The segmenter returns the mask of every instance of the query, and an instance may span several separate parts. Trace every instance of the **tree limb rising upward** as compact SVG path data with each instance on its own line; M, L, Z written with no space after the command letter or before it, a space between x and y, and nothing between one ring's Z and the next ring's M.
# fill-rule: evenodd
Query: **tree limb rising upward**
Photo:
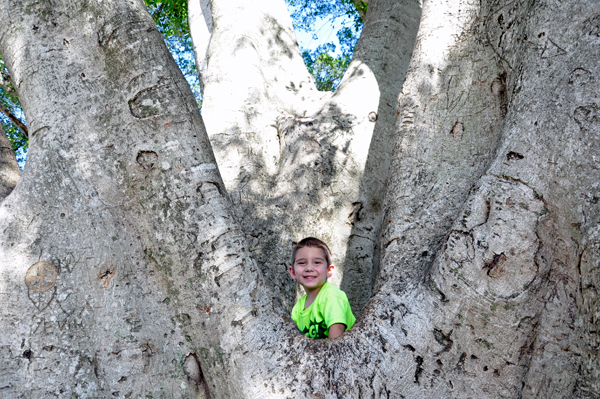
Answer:
M0 309L1 393L7 397L163 397L272 398L599 397L597 335L600 192L597 176L600 145L597 83L600 21L589 4L572 1L424 1L370 0L353 62L334 95L317 92L299 54L282 1L214 0L200 4L206 29L201 30L204 100L201 118L193 96L141 1L0 2L0 52L10 71L33 135L26 174L0 207ZM311 340L299 333L287 315L296 293L284 273L293 240L315 234L329 242L342 272L338 283L347 291L358 320L351 330L335 340Z
M0 112L1 112L13 123L19 128L25 137L29 137L28 130L25 124L18 119L8 108L1 103L0 104Z

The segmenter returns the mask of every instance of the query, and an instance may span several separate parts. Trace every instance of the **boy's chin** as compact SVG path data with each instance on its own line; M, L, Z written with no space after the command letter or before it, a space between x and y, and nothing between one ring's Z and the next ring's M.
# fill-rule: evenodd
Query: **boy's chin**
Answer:
M302 283L301 285L306 289L312 290L314 289L321 288L326 282L327 281L322 281L322 282L314 280L315 281L304 281L303 285Z

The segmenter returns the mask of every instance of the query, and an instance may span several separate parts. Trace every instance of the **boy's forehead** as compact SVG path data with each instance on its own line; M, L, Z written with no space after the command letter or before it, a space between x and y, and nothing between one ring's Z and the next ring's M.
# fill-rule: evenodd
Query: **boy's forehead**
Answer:
M306 247L299 248L296 254L296 260L300 258L313 257L318 257L323 259L324 260L326 259L326 255L324 250L322 248L316 247L310 247L306 246Z

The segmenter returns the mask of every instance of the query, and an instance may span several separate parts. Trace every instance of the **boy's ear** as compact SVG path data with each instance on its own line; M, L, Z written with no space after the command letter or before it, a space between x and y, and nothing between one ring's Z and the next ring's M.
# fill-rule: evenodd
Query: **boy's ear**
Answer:
M289 266L288 270L290 275L293 280L296 280L296 274L294 269L293 266Z
M335 266L332 264L328 266L327 271L327 278L332 277L334 270Z

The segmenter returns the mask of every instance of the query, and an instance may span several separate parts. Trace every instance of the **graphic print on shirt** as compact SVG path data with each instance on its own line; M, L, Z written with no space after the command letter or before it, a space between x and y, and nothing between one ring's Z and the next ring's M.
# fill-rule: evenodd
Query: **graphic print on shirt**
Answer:
M327 327L323 319L320 323L311 318L308 325L304 329L300 331L310 338L322 339L327 338L326 331L327 333Z

